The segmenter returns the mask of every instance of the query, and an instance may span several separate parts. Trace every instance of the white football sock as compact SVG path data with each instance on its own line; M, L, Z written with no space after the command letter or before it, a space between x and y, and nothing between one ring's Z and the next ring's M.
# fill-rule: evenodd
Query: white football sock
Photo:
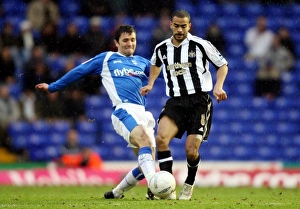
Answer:
M138 156L138 160L139 166L140 166L145 177L149 185L149 182L151 178L155 173L155 165L154 161L152 157L152 149L149 147L142 147L139 151Z
M124 192L129 190L137 185L139 181L143 179L144 177L143 173L140 171L138 167L136 167L127 173L126 175L118 185L112 191L115 197L120 197Z

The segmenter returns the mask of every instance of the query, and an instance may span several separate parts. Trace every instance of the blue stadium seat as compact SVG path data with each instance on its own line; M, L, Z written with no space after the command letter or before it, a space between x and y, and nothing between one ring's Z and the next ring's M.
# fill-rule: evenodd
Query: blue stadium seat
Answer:
M240 17L242 14L241 15L241 10L242 10L240 5L238 4L232 3L228 3L230 4L225 4L221 6L223 17L224 15L226 20L227 17L235 17L236 19Z
M250 3L243 5L243 15L247 17L248 18L254 19L260 15L264 15L265 11L265 9L263 5L258 3Z
M241 110L238 110L237 114L234 115L239 117L234 117L240 121L244 121L244 122L246 121L253 120L252 110L251 112L251 110L242 108Z
M245 125L239 122L232 122L228 124L228 129L230 133L241 133L250 132L249 127L250 126L245 126Z
M288 135L300 133L300 128L299 124L290 122L288 124L285 120L284 122L278 122L276 126L277 132L283 135Z
M35 133L30 134L28 137L30 147L42 147L48 145L50 145L49 134L41 133L33 132Z
M56 78L60 77L63 73L63 72L67 58L64 56L56 56L58 57L52 56L48 56L47 59L47 63L50 65L51 69L51 75L55 78Z
M278 119L278 114L273 110L271 110L267 109L259 113L261 117L261 120L264 120L266 122L278 121L279 117Z
M284 17L282 16L280 17L278 17L278 21L280 25L278 26L282 26L288 28L291 32L292 33L297 32L300 28L300 27L297 21L299 21L300 20L300 16L297 18L296 19Z
M61 133L53 132L53 133L49 135L49 139L47 140L49 140L51 145L56 145L56 146L65 144L67 140L67 134L65 133Z
M76 26L77 24L78 29L78 33L81 35L85 35L87 32L90 26L89 19L88 17L84 16L74 16L71 20L71 22L75 24Z
M254 147L248 146L238 145L233 148L233 151L230 157L230 160L252 160L253 156L257 155L256 154L256 148Z
M85 102L86 108L91 109L99 109L97 108L101 109L111 105L111 102L109 100L105 99L98 95L90 95L86 97Z
M259 109L263 109L268 108L269 104L268 100L262 97L254 97L252 100L252 104L251 104L253 108Z
M274 161L282 159L282 153L280 149L280 148L273 146L268 145L266 146L261 146L257 148L257 154L259 158L258 158L259 160L268 161Z
M194 2L189 0L185 0L187 1L177 1L175 4L175 10L179 9L183 9L189 12L191 16L196 16L202 13L197 12L197 10L195 8Z
M126 146L126 143L124 139L115 132L111 132L103 131L105 132L101 135L101 139L103 146L112 146L116 144L120 144L120 143Z
M32 161L49 161L49 160L45 153L43 149L38 148L38 149L31 148L29 151L29 159Z
M58 36L63 37L61 36L65 35L67 26L67 24L69 21L69 19L67 18L60 17L60 18L57 23L57 26Z
M293 146L286 148L282 150L282 160L286 161L287 162L295 162L299 161L300 157L300 155L299 148L294 146Z
M54 121L50 124L51 128L51 132L54 133L65 134L70 130L72 125L69 121L65 120L56 120L58 121Z
M47 133L51 132L51 128L50 123L46 122L48 121L43 120L39 120L35 122L34 122L31 124L33 133L42 134L49 134Z
M286 14L288 10L288 9L285 5L281 5L269 4L268 6L267 4L266 10L266 14L267 12L268 16L273 17L284 17L288 14Z
M300 145L300 133L299 132L293 136L291 140L292 142L292 146L295 147L299 147Z
M48 162L53 160L59 156L60 154L60 152L58 148L54 146L46 146L48 147L40 148L34 148L29 150L29 157L31 161L39 161Z
M13 123L11 123L9 124L8 129L10 135L21 134L27 135L31 133L32 131L32 127L30 123L25 121L17 121Z
M276 129L271 125L273 124L267 124L261 121L257 121L259 122L254 123L252 127L250 128L252 128L252 132L260 134L274 133L272 132L277 130L273 130Z
M257 139L257 135L256 135L252 133L242 133L241 136L241 145L245 146L246 147L255 147L259 145L259 141Z
M226 43L227 45L236 44L238 43L242 45L245 43L243 43L244 41L244 31L240 30L226 30L225 34L224 32L224 37L226 41Z
M93 134L98 132L99 131L99 127L98 127L97 123L85 121L77 121L76 123L76 127L78 131L78 133L86 133Z
M244 32L248 29L255 24L255 20L250 19L244 16L242 16L238 18L234 21L236 22L235 26L236 28L234 29L239 30Z
M94 146L97 142L98 138L98 134L96 133L86 133L88 132L84 133L80 132L78 134L79 142L80 146L85 147L90 147Z
M26 134L13 134L15 135L11 135L11 137L12 147L17 150L26 149L30 147L30 144L28 139L28 135Z
M26 4L22 2L12 1L4 1L2 4L2 6L3 12L5 16L11 16L11 15L20 17L25 18L25 16L27 8L27 4Z
M110 156L113 159L118 161L119 160L128 160L128 151L132 151L128 148L128 149L127 151L126 147L117 145L115 146L111 149Z
M112 158L111 156L110 158L111 150L106 147L102 145L96 145L92 147L93 151L94 151L99 154L104 161L114 160L113 156Z
M237 58L244 57L242 56L246 53L246 49L245 46L242 45L238 43L234 43L236 44L229 45L226 49L226 54L231 57L235 57Z
M243 83L241 84L238 85L238 88L235 89L236 95L239 96L244 97L248 97L253 95L253 86L251 82L251 84L245 83Z
M45 148L45 152L46 156L49 160L53 160L58 157L59 157L60 153L60 149L56 146L48 146Z
M184 146L175 146L170 144L170 150L172 154L173 159L175 160L179 160L183 161L186 160L185 150Z
M102 15L101 20L100 28L104 30L102 30L106 35L111 36L111 33L113 29L117 24L115 23L115 19L113 17L103 16Z
M158 22L156 18L152 17L145 16L143 17L135 18L134 21L134 25L138 33L139 31L140 30L147 30L151 35L151 31L156 27L157 27Z
M294 3L292 4L291 4L287 7L289 7L287 13L288 13L290 18L292 19L297 18L299 18L300 14L300 4L298 3Z
M20 28L19 24L24 20L25 20L25 18L17 15L9 15L11 16L6 16L4 20L4 23L8 23L12 24L13 28L13 34L17 36L20 35Z
M281 94L285 96L283 97L288 97L292 99L293 97L294 99L295 95L299 95L299 91L297 83L291 83L289 84L285 84L283 85L281 90Z
M137 54L146 58L149 59L151 58L152 50L151 45L148 43L149 39L147 42L143 42L139 41L139 37L138 40L139 43L136 48L135 53L136 54Z
M208 150L207 154L208 155L204 157L211 160L225 160L229 159L229 158L232 153L232 148L229 146L210 146L208 142L208 146L203 148L203 150L206 149Z
M96 108L86 108L86 113L85 111L86 116L90 119L88 120L95 122L99 124L99 122L104 121L102 120L103 118L103 110L99 108L95 109Z
M270 133L266 134L257 134L256 140L259 141L259 145L264 146L276 146L280 145L281 141L280 143L280 136L276 135L278 134L273 133Z
M76 1L62 0L63 1L59 1L59 6L61 13L62 16L68 18L78 16L81 8L80 7L80 3Z
M32 128L30 123L21 121L17 121L19 122L10 123L8 127L8 132L10 137L12 141L12 146L16 149L20 149L27 148L30 146L30 142L28 137L32 132Z
M144 44L142 45L148 44L149 40L151 40L152 36L152 33L148 31L150 30L148 29L140 29L139 31L138 29L136 36L137 36L137 40L138 44ZM148 47L144 50L148 50L150 48Z
M17 99L18 100L23 91L22 88L21 84L19 83L12 83L14 84L10 84L9 87L10 95Z
M284 109L295 108L299 107L299 102L296 100L291 100L288 98L282 97L277 98L274 102L275 108L282 109L282 110Z
M193 7L193 10L196 10L198 15L202 16L215 17L221 14L222 12L220 7L219 6L219 5L211 3L207 3L203 4L202 0L201 2L197 2L199 3L195 6L197 7Z
M296 122L294 123L300 122L300 112L298 108L293 109L286 110L282 113L285 113L285 116L287 120L286 121Z

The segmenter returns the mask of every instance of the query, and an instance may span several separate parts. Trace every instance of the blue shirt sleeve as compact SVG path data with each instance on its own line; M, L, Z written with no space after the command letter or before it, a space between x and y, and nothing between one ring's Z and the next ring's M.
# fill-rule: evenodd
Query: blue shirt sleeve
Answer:
M71 70L59 79L49 85L48 90L52 93L63 89L72 83L85 77L89 75L93 75L99 73L101 73L103 61L103 57L104 58L106 53L103 53L87 61L82 63L76 67Z

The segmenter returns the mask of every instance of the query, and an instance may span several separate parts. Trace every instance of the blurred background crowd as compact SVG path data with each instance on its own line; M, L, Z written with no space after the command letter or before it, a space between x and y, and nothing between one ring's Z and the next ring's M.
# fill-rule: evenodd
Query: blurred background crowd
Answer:
M276 160L292 162L299 162L300 154L297 148L300 144L300 62L300 1L274 1L196 0L155 0L149 1L123 0L0 0L0 158L0 162L33 161L52 161L61 156L66 145L69 133L75 129L78 139L79 153L95 152L105 160L130 160L136 158L122 149L124 140L115 134L110 122L111 105L106 93L101 87L99 76L92 76L75 83L63 91L51 94L36 92L34 86L41 82L50 83L84 61L104 51L114 50L113 35L115 27L121 24L130 24L135 26L137 33L137 46L136 53L149 59L156 44L172 35L169 28L170 14L176 9L185 9L191 14L192 28L191 33L211 41L229 62L229 74L225 85L229 98L224 103L215 105L214 120L210 142L201 147L203 159L214 160ZM149 96L148 109L157 117L165 100L163 83L158 83ZM179 141L171 146L175 159L184 160L180 150L183 140Z

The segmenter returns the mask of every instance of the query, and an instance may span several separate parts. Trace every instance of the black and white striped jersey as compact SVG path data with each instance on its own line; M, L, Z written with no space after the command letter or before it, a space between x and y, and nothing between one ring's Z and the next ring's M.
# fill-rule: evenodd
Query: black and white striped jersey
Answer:
M217 69L225 64L228 64L226 60L214 46L210 42L188 33L187 38L177 47L173 45L170 38L165 40L157 45L156 46L151 59L151 64L162 68L166 85L166 94L171 97L175 97L188 95L200 92L207 92L212 90L213 83L211 74L209 70L209 62L211 62Z

